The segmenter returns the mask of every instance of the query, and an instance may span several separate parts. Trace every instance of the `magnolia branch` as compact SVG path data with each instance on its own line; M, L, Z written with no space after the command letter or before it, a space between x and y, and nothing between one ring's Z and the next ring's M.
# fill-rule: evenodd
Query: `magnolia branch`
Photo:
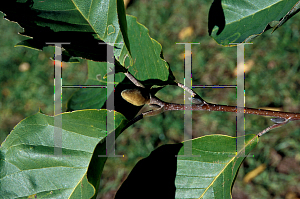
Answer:
M205 102L203 99L199 100L199 104L179 104L164 102L156 97L151 96L149 101L148 104L151 105L156 105L162 109L160 112L166 111L179 110L196 110L213 111L230 112L241 113L258 115L275 117L278 118L283 118L286 120L300 120L300 113L283 112L260 109L256 109L252 108L242 107L223 105L213 104ZM276 123L284 123L284 119L282 122L278 121L273 121ZM194 97L191 101L197 101Z
M134 89L130 89L124 90L121 94L124 99L130 103L134 105L139 106L146 104L150 105L153 109L149 111L145 112L138 116L138 120L145 116L151 116L159 114L165 111L184 110L197 110L212 111L231 112L249 114L260 115L265 116L276 117L271 119L275 124L267 128L258 134L259 137L272 129L277 128L282 126L290 121L296 120L300 120L300 113L296 113L275 111L268 110L243 107L232 106L213 104L209 103L204 100L196 93L191 89L180 83L175 83L186 91L191 94L191 104L178 104L165 102L152 95L149 93L142 92L146 88L128 72L124 74L139 88Z
M202 105L201 104L197 104L189 105L179 104L167 103L163 102L165 111L178 110L198 110L213 111L232 112L250 114L260 115L265 116L269 116L288 119L291 120L300 120L300 113L281 112L261 109L257 109L244 107L240 107L223 105L214 104L206 103Z

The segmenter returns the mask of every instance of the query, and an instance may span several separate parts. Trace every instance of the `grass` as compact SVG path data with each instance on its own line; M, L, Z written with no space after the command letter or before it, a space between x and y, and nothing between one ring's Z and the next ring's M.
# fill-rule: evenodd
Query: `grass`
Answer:
M236 48L226 48L218 45L207 33L207 17L210 1L184 1L157 0L149 1L133 1L126 13L136 16L139 22L148 27L150 36L162 44L165 59L169 62L172 70L177 80L183 83L184 71L183 57L184 47L174 43L179 42L201 42L192 47L193 55L193 84L209 85L226 84L235 84L236 78L234 71L236 64ZM50 47L41 52L30 49L12 47L24 38L16 33L23 30L16 24L0 19L0 33L1 37L0 50L2 57L0 61L1 70L0 79L1 88L0 115L0 142L2 142L15 125L26 117L35 113L41 109L45 114L53 115L53 63L49 58L54 54L54 49ZM245 47L245 56L246 66L250 68L246 73L245 84L246 106L255 108L264 107L274 108L292 112L300 112L300 92L299 29L300 15L298 14L271 35L269 31L253 40L253 44ZM233 198L295 198L300 197L299 175L300 163L300 122L291 122L282 128L271 131L262 137L259 144L252 152L254 158L247 158L241 167L233 189ZM100 198L112 198L119 185L126 177L137 161L146 156L155 148L165 143L177 143L183 141L183 111L174 111L161 114L154 117L146 118L129 128L118 138L116 146L116 154L125 154L126 158L109 158L105 167L102 179ZM235 114L227 113L193 112L193 137L219 133L235 136ZM196 92L209 102L232 105L236 104L236 89L204 89L196 88ZM78 64L64 64L63 70L64 84L79 84L84 82L86 77L86 65L84 60ZM257 133L271 124L268 118L252 115L246 115L246 133ZM164 101L183 103L183 91L173 86L167 86L156 95ZM262 164L267 164L266 169L247 184L243 183L244 176ZM193 27L193 34L181 40L179 34L185 27ZM63 95L63 104L65 104L74 90L67 89Z

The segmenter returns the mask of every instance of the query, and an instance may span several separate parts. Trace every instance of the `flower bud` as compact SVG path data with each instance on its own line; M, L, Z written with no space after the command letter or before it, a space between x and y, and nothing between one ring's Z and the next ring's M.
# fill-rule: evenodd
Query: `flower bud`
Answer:
M122 91L121 94L122 98L128 102L136 106L141 106L147 104L149 101L149 95L148 97L145 93L144 95L141 90L136 88L134 89L127 89Z

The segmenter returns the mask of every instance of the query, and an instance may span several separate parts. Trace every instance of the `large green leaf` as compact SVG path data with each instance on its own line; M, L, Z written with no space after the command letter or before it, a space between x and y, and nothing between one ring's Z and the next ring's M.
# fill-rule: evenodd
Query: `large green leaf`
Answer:
M20 122L2 144L0 151L0 192L1 198L9 199L14 198L24 198L36 194L35 198L91 198L95 193L94 183L90 183L87 178L87 172L95 147L101 145L103 149L102 154L95 155L105 155L106 121L106 110L86 110L62 114L62 156L54 156L54 117L38 113ZM115 117L116 136L118 136L127 122L124 116L116 112ZM102 157L98 160L104 165L107 157ZM98 168L101 172L103 167Z
M139 161L122 185L116 194L116 198L206 198L210 199L217 198L231 198L231 190L238 170L243 160L258 143L258 139L256 135L248 135L244 136L245 144L241 151L236 152L236 138L223 135L209 135L184 142L184 144L192 145L192 156L184 153L184 148L182 144L172 144L164 145L156 149L146 158Z
M264 32L272 27L276 26L282 18L285 18L286 20L281 21L279 25L281 25L289 18L293 15L299 11L299 6L294 8L298 0L266 0L268 1L254 0L249 1L243 0L239 1L231 0L222 0L222 7L224 12L225 22L225 27L223 31L219 31L217 27L214 28L211 35L218 43L224 45L228 45L231 43L238 43L247 42ZM209 19L213 24L208 24L212 26L217 25L223 27L217 23L223 20L222 13L219 9L215 9L215 11L211 10L210 13ZM215 5L210 9L219 8L216 4L221 2L220 0L213 4ZM292 13L290 12L292 9Z
M162 48L160 44L149 36L148 29L139 23L137 21L135 17L127 16L128 25L129 41L131 45L133 59L135 60L132 67L130 61L122 63L121 64L125 65L134 76L141 81L146 80L152 80L143 83L149 87L156 85L162 86L173 82L174 78L166 61L163 60L160 55ZM68 110L78 110L90 108L99 108L103 107L107 98L107 92L105 88L80 88L71 98L68 103ZM107 66L105 62L101 63L89 61L88 66L88 78L85 85L101 85L106 86L106 79L103 79L109 71L107 71ZM115 104L120 107L121 107L123 99L120 98L120 94L127 86L115 90ZM115 87L121 82L128 85L128 80L123 81L125 76L123 74L117 73L115 76ZM134 114L136 107L128 104L126 105L131 107L131 112ZM115 109L117 110L125 115L129 111L124 112L119 109Z
M128 32L129 40L131 47L131 51L134 62L132 66L125 65L129 70L137 79L142 81L150 79L158 79L163 81L167 81L169 79L169 67L166 61L164 61L161 57L162 46L155 40L149 36L149 31L146 27L139 23L137 21L136 17L131 16L127 15ZM171 74L170 78L173 79Z
M18 22L25 31L21 34L32 37L32 39L26 40L18 45L32 48L41 49L46 46L46 42L70 42L71 44L63 46L71 56L80 57L98 61L106 61L106 46L97 44L101 41L108 43L124 43L117 45L115 53L122 64L124 58L131 59L129 46L125 16L124 3L120 0L100 0L94 1L90 0L86 1L74 0L50 0L46 1L32 0L27 0L19 1L14 0L6 2L1 2L1 10L6 14L6 18L12 21Z
M149 32L147 28L137 22L136 18L131 16L125 16L124 4L122 0L99 0L95 1L61 0L56 0L40 1L36 0L18 1L13 0L8 3L1 5L1 10L6 14L6 18L12 21L18 22L26 31L22 34L33 38L21 42L18 46L26 46L32 48L41 49L48 44L45 42L70 42L70 44L63 44L64 51L63 60L67 60L71 57L80 57L96 61L107 61L107 52L106 45L99 45L100 40L106 43L121 43L115 44L114 55L121 65L126 67L138 80L157 79L163 81L174 79L172 75L169 75L169 66L161 57L162 48L160 44L149 36Z
M200 156L198 157L189 157L179 156L177 162L177 169L175 182L176 190L176 198L231 198L231 191L236 175L241 163L244 159L256 145L258 143L258 139L256 135L246 135L244 148L237 152L236 151L236 139L237 138L223 135L208 135L210 136L205 136L186 142L192 142L192 152L194 156ZM184 150L182 147L178 154L179 155L184 155Z

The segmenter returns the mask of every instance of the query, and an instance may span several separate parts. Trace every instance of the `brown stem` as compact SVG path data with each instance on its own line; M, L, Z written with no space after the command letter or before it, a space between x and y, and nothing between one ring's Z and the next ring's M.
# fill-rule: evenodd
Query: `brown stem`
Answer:
M124 73L126 77L130 79L132 83L133 82L136 86L143 88L145 88L145 86L136 79L133 75L128 72L126 72Z
M157 105L160 107L147 112L142 114L145 116L150 116L158 114L164 111L177 110L201 110L212 111L233 112L240 113L244 112L246 114L252 114L266 116L270 116L280 118L284 118L287 120L282 123L286 123L286 121L295 120L300 120L300 113L294 113L274 111L259 109L250 108L244 107L229 106L225 105L211 104L206 102L191 89L187 87L180 83L177 83L177 85L190 93L192 97L196 97L195 99L203 103L189 105L169 103L161 101L161 100L155 97L150 95L150 100L146 102L146 104L153 105ZM128 71L124 74L138 87L145 88L145 86L141 83L132 75ZM275 124L276 127L282 125Z
M295 113L283 112L267 110L250 108L244 107L229 106L225 105L209 104L198 105L198 104L189 105L179 104L168 103L164 102L164 109L165 111L176 110L199 110L212 111L233 112L237 112L241 113L243 112L246 114L252 114L266 116L278 117L287 119L292 120L300 120L300 113Z
M177 83L177 85L181 88L182 88L188 92L193 96L191 97L195 97L196 95L196 93L191 89L184 85L180 83Z
M275 128L278 128L284 125L289 122L290 119L286 119L285 121L280 123L274 124L271 126L265 129L256 135L259 137L271 130Z

